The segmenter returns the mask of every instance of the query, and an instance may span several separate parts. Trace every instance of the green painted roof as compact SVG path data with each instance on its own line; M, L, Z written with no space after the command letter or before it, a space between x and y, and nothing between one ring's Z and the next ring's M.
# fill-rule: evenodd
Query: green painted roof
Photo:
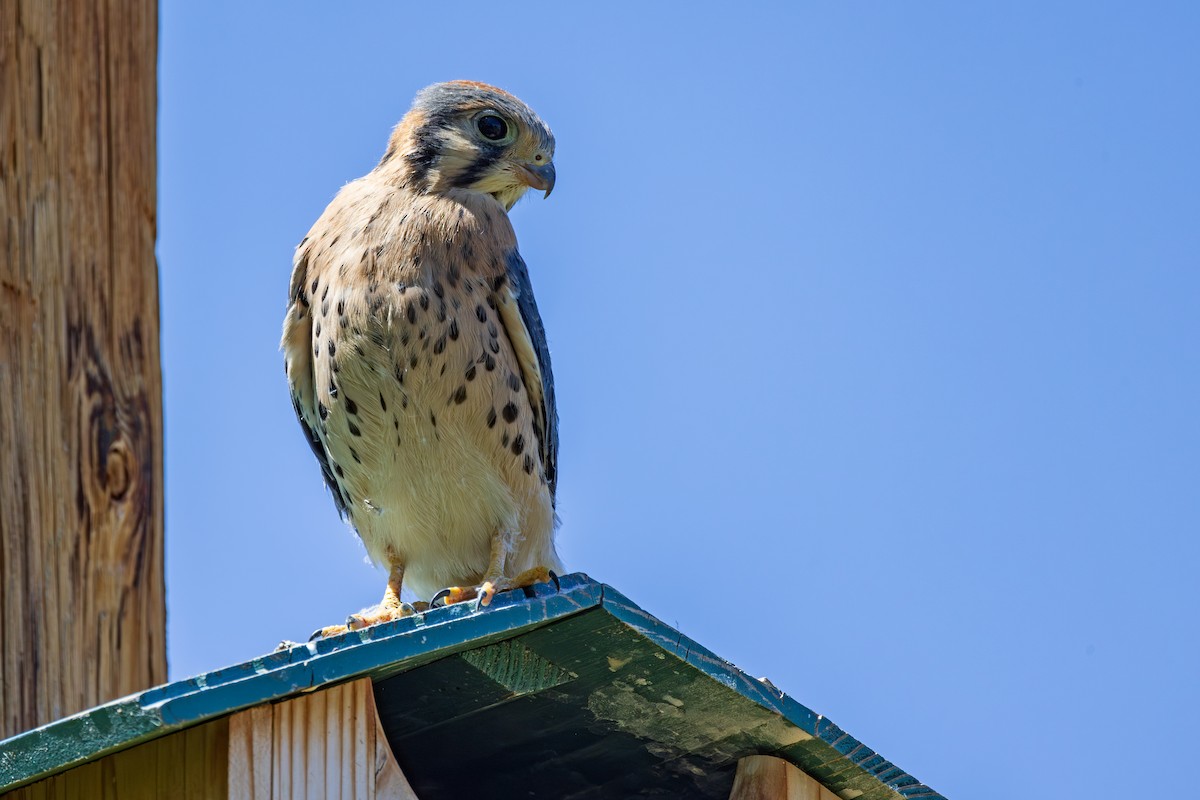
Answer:
M384 729L413 787L424 800L462 796L483 781L494 797L519 789L530 797L577 798L631 797L645 791L676 796L727 798L738 757L756 753L777 755L796 764L843 798L937 800L942 797L833 724L765 682L753 678L637 607L613 588L576 573L562 578L560 591L550 586L502 594L484 611L462 604L306 644L126 697L0 742L0 793L147 740L262 703L283 699L313 688L371 676Z

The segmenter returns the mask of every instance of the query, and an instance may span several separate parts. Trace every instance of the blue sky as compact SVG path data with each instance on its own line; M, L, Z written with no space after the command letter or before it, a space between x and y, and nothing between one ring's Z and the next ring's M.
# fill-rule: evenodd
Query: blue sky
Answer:
M561 423L559 548L570 568L613 584L660 618L820 712L951 798L1109 796L1115 783L1183 793L1200 739L1193 721L1200 708L1200 421L1200 7L1190 3L1052 3L538 4L328 3L252 4L163 2L160 81L160 241L165 383L169 658L174 679L246 659L378 600L384 583L336 512L291 412L277 346L293 247L341 185L371 169L418 88L455 77L489 81L520 95L555 129L559 182L551 200L525 199L512 215L552 343Z

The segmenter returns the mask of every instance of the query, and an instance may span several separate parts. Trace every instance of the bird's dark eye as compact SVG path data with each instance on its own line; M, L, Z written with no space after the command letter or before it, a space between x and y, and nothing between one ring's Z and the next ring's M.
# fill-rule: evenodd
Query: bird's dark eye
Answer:
M477 128L482 136L488 140L497 141L506 137L508 132L508 126L506 122L498 116L489 114L481 117L476 122Z

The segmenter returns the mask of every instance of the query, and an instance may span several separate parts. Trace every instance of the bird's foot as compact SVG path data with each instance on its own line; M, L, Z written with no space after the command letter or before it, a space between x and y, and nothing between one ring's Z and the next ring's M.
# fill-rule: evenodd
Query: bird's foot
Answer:
M345 624L325 627L314 632L309 640L313 640L344 633L348 631L358 630L378 624L406 617L427 609L429 605L425 603L411 604L403 602L401 603L382 603L349 616Z
M447 587L436 593L429 603L429 608L436 608L460 603L473 599L479 595L480 591L492 584L486 581L479 587Z
M515 589L529 589L536 584L553 582L557 590L561 588L559 582L557 574L546 566L538 566L527 570L510 579L505 580L505 586L497 591L503 591ZM532 592L526 591L526 597L533 597Z
M451 605L473 599L477 599L477 607L488 607L497 593L510 590L529 587L539 583L552 582L559 587L558 577L553 571L543 565L525 571L512 578L498 577L492 580L486 580L477 587L449 587L438 592L429 604L430 607L438 607L442 605Z

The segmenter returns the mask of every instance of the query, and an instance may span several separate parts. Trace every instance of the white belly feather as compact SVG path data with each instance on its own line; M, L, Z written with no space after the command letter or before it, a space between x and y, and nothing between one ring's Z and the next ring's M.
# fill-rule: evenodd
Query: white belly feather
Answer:
M338 387L337 396L327 397L328 414L323 426L327 451L341 470L339 478L347 494L349 516L375 564L388 564L388 548L405 564L404 585L422 600L449 585L477 585L485 576L494 535L500 534L510 545L505 571L510 577L539 564L562 570L553 546L554 514L550 492L538 469L529 470L529 453L537 451L531 415L523 412L510 422L501 411L509 403L521 403L523 391L505 365L517 363L509 350L488 359L489 338L465 324L456 340L437 341L456 313L451 307L444 321L428 306L410 323L406 304L419 303L421 289L409 289L386 314L352 324L333 328L338 358L315 361L318 393L329 393L330 377ZM475 304L460 303L457 314L475 314ZM527 445L514 454L514 441L519 435Z

